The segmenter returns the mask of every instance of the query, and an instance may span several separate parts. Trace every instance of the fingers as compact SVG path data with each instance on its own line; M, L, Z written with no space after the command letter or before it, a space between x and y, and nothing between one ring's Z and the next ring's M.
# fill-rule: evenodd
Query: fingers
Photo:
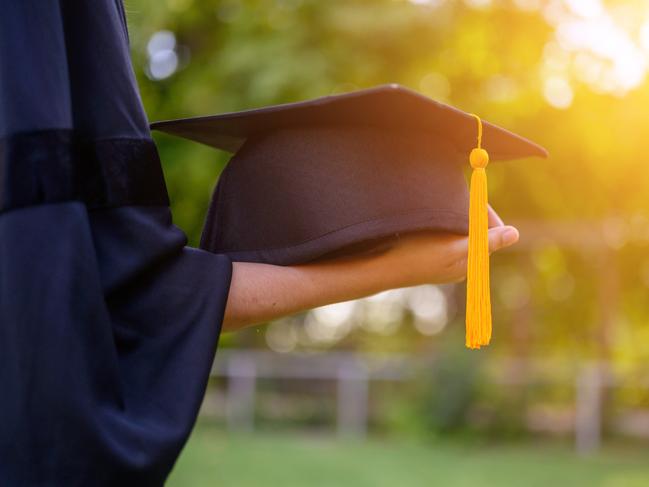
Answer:
M489 204L488 209L488 224L489 228L497 227L501 227L505 225L503 221L491 206Z
M516 243L519 239L519 232L515 227L503 225L490 228L488 233L489 245L489 254L508 247ZM453 243L453 254L459 256L465 256L468 251L468 238L457 239Z
M519 232L515 227L502 225L489 229L489 252L492 253L515 244L519 239Z

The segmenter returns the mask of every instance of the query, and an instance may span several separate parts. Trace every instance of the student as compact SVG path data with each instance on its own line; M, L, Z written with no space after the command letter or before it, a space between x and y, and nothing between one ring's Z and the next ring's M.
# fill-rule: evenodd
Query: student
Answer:
M74 1L2 0L0 22L0 392L0 485L15 486L143 486L163 484L191 430L204 393L219 333L333 302L357 298L389 288L461 280L466 271L467 238L426 232L404 236L388 251L375 255L294 266L233 262L226 256L186 247L185 235L172 224L161 168L132 72L124 11L119 0ZM491 213L490 250L494 251L515 243L519 234Z

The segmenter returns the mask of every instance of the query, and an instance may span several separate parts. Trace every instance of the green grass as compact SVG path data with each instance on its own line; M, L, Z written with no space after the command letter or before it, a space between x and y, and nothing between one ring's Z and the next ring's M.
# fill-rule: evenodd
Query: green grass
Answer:
M249 435L231 435L205 422L199 424L174 469L167 485L171 487L195 487L212 486L235 487L403 487L431 486L468 487L493 486L558 487L562 486L649 487L649 452L640 448L608 449L590 458L581 458L575 455L569 446L523 444L511 445L496 445L488 444L469 446L447 441L431 444L403 441L341 441L332 436L319 436L260 433Z

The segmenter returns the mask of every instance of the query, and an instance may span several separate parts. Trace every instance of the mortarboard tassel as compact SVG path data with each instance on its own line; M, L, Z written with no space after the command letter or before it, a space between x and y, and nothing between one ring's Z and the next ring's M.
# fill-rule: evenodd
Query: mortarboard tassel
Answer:
M486 168L490 159L487 151L481 148L482 130L482 122L478 116L471 114L477 121L478 127L477 148L472 149L469 159L473 169L471 178L470 191L469 226L466 316L466 347L473 349L478 349L482 346L489 344L492 331L492 324L490 294L489 259L488 226L488 204Z

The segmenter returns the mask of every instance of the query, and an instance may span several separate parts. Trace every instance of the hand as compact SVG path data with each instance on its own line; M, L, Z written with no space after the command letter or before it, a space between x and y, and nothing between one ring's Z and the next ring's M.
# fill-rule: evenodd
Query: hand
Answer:
M322 305L359 298L388 289L422 284L455 282L465 278L467 263L468 237L430 232L418 232L401 236L397 244L385 252L374 255L354 256L296 266L280 266L240 262L233 263L233 272L223 326L223 330L235 330L245 326L270 320ZM518 240L518 232L514 227L506 226L490 207L489 212L489 247L491 252L510 246Z
M401 287L412 286L427 283L445 283L458 282L465 279L467 270L468 237L427 231L405 234L390 251L391 267L402 270L399 277L401 281L394 287ZM503 222L493 209L489 206L489 249L491 253L515 244L519 238L518 230L511 226L505 226Z

